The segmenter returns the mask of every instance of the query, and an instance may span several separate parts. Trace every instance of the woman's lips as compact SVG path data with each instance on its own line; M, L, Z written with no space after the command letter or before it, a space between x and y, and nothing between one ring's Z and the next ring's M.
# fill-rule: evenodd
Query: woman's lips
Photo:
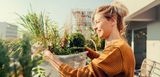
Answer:
M96 30L96 33L99 35L101 32L101 30Z

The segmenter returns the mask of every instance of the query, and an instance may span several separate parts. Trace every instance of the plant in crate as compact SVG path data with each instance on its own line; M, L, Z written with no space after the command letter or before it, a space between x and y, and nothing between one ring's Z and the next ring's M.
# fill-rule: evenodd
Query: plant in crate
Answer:
M83 52L84 50L85 40L84 36L80 33L76 33L70 34L72 35L66 34L66 36L61 38L63 38L61 41L58 30L57 29L57 24L53 24L49 18L45 15L41 13L42 14L38 14L34 12L29 12L28 14L21 16L20 17L20 25L22 25L28 32L31 36L32 37L31 40L32 44L37 43L37 42L40 43L41 47L44 49L48 49L52 52L53 52L57 55L59 55L59 57L62 57L62 55L70 56L70 54L75 54L79 52ZM69 61L74 61L73 59ZM33 53L37 53L39 52L35 52ZM68 59L64 60L64 61L68 61L66 60ZM61 44L65 43L64 44L64 45ZM41 51L43 50L38 50ZM73 62L72 64L74 64Z

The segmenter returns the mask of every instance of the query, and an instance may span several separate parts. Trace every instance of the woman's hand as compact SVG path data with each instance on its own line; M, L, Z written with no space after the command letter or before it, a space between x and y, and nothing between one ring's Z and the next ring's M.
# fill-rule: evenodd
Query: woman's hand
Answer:
M48 62L54 67L58 70L59 67L62 63L57 57L56 55L52 53L48 50L44 50L43 53L44 51L44 60L46 60Z
M87 56L91 59L98 58L99 57L99 53L98 53L92 49L88 47L85 47L85 49L87 52Z

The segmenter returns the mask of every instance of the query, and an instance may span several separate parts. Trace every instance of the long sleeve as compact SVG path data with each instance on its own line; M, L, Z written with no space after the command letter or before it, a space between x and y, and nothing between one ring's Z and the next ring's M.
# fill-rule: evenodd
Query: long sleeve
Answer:
M123 69L122 55L120 49L118 48L114 48L113 46L113 49L106 49L104 53L100 55L100 57L96 59L93 60L92 62L94 62L97 66L98 64L98 67L102 70L110 77L118 75L122 73Z
M59 69L63 75L63 77L104 77L113 76L120 73L122 70L122 61L120 52L118 48L112 49L108 48L110 49L105 50L104 53L101 54L98 58L94 59L93 59L91 63L85 67L79 68L76 69L69 66L70 65L62 64Z
M133 54L131 49L127 43L122 40L117 40L113 42L111 43L113 44L111 44L104 49L103 53L101 53L98 57L93 59L86 67L77 68L73 68L68 65L64 64L62 64L59 68L59 69L63 75L63 77L133 77L134 75L135 62L134 59L134 54Z
M60 69L61 73L61 76L64 77L95 77L92 70L91 70L90 66L93 66L91 65L81 68L75 69L66 64L62 64L59 69Z

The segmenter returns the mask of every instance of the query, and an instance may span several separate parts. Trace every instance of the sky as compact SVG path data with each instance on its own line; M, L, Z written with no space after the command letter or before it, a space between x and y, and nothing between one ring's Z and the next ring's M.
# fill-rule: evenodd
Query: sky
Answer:
M93 10L97 7L101 5L103 5L112 1L113 0L0 0L0 22L7 22L13 24L15 24L16 26L18 19L18 15L17 17L16 13L20 15L23 15L27 13L30 8L30 4L32 7L33 11L37 12L38 13L42 12L42 11L46 13L50 18L52 21L56 21L60 27L61 26L65 23L65 20L66 22L68 17L71 13L71 10L74 9L78 8L81 9L89 9Z

